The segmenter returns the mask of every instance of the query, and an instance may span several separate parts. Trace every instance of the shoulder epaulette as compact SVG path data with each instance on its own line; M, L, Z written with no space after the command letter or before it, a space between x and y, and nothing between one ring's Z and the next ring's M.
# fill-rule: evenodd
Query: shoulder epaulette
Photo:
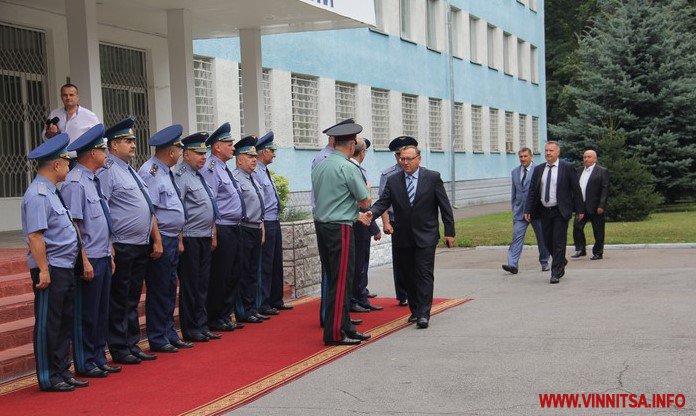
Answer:
M104 169L108 169L113 165L114 161L111 159L106 158Z
M149 172L150 174L154 176L157 172L159 168L159 166L158 165L153 163L153 164Z
M73 182L79 182L80 179L82 175L82 170L74 169L72 169L70 177L71 175L70 181Z
M45 183L39 183L37 189L37 193L40 195L44 195L45 197L48 193L48 190Z
M395 169L396 169L394 165L392 165L381 172L382 175L386 175L395 171Z
M208 170L212 172L215 168L216 164L216 162L215 160L211 160L208 166Z
M185 174L186 169L183 165L179 167L176 172L176 175L179 176L183 175L184 172Z

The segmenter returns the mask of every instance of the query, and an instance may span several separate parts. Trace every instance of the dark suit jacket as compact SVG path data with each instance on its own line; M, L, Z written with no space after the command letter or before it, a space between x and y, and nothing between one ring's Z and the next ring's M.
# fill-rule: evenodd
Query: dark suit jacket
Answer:
M374 217L379 216L392 205L394 212L394 233L391 241L397 248L430 247L438 244L440 237L439 230L438 207L442 218L446 236L455 236L453 213L439 172L420 167L413 208L409 202L406 187L405 173L401 172L388 177L384 190L380 198L371 208Z
M584 210L581 190L576 172L571 163L559 159L556 194L559 211L565 219L569 219L573 212L584 214ZM529 213L533 219L541 218L541 210L543 206L541 202L541 179L547 163L542 163L535 167L533 173L525 207L525 213Z
M606 209L609 187L609 177L607 169L599 165L595 165L587 183L585 195L585 201L584 205L585 211L588 215L596 215L597 208ZM584 169L584 168L578 169L578 181Z

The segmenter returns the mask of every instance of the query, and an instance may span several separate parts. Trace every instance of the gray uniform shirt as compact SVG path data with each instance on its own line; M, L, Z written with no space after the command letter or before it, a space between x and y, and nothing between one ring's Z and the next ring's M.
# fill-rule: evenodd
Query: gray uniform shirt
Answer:
M247 216L246 220L242 221L242 225L254 228L260 228L264 220L264 212L265 206L260 184L252 177L251 173L247 173L238 168L233 171L234 176L237 180L246 205L246 212Z
M138 172L140 176L147 185L149 193L155 209L159 230L161 234L169 237L178 237L185 223L185 219L183 205L179 197L179 193L175 187L173 173L170 176L170 171L169 167L156 157L152 157L142 165Z
M176 182L181 192L182 200L185 207L187 217L182 233L184 237L211 237L215 223L215 214L211 197L212 191L199 172L195 171L188 163L182 161L173 168ZM207 187L208 191L204 188Z
M385 188L388 177L398 172L402 172L403 170L401 166L396 164L386 169L381 172L379 187L379 195L381 196ZM390 220L393 219L393 209L391 206L388 208L388 212Z
M211 188L218 207L220 217L216 221L217 224L224 225L238 225L242 219L242 213L241 198L239 192L235 187L226 169L226 164L214 155L211 155L206 161L205 165L200 171Z
M269 174L268 168L262 162L257 162L257 168L252 175L257 181L261 185L263 198L265 205L265 215L264 220L269 221L274 221L278 220L279 212L279 201L277 191L274 183Z
M61 190L63 198L73 218L78 221L83 246L89 258L97 259L111 256L111 241L106 216L103 210L99 195L97 191L94 173L82 165L78 163L68 174Z
M114 229L113 241L117 243L140 245L149 244L150 234L152 226L152 214L141 188L147 193L147 186L138 176L134 169L124 161L110 154L106 161L106 166L97 172L101 185L103 194L108 202L111 213Z

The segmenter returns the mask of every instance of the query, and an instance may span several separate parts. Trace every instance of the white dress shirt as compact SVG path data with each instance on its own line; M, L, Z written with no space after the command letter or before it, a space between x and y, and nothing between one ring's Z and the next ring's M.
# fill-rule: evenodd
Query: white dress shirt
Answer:
M592 173L595 166L595 164L594 164L589 167L584 168L584 169L581 175L579 182L581 188L583 200L584 202L586 199L586 188L590 177Z
M549 192L549 200L550 201L546 202L546 184L548 172L550 168L548 163L545 164L544 170L541 179L541 193L540 191L542 205L546 207L552 207L557 206L557 180L558 176L559 164L558 160L552 164L553 167L551 173L551 182Z
M80 106L79 105L76 111L68 120L68 115L64 107L54 109L50 114L48 118L51 119L55 117L59 118L57 126L60 133L68 133L70 144L92 127L100 123L100 122L96 115L88 109ZM46 139L45 125L41 136Z

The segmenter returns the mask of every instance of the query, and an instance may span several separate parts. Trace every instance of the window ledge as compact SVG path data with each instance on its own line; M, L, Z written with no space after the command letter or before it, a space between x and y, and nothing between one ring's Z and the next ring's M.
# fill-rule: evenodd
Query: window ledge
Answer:
M508 76L512 78L514 77L514 74L506 72L504 72L504 75Z
M430 51L438 54L442 54L442 52L432 47L428 46L426 46L426 49Z
M502 152L495 150L497 151L493 151L493 150L489 152L492 154L499 154Z
M429 152L432 153L445 153L445 150L439 149L429 149Z
M532 84L538 86L539 86L539 82L537 81L538 82L532 81Z
M389 35L389 34L382 30L377 28L369 28L370 31L377 34L388 37Z
M483 151L474 151L471 153L476 154L485 154L485 152Z
M452 55L453 58L458 60L463 61L463 57L461 57L456 55Z
M403 36L401 36L400 39L405 42L415 45L417 45L418 44L414 41L410 39Z
M482 66L482 64L478 62L471 60L470 59L470 63L474 65L481 66Z
M387 148L374 148L374 151L377 152L390 152L392 151Z
M488 68L491 70L493 70L497 72L499 71L499 69L495 67L488 65Z
M455 150L455 152L454 150L455 154L464 154L468 152L465 150Z
M506 154L516 154L516 152L512 151L506 151Z
M317 147L308 145L294 145L294 149L297 150L320 150L324 147L317 145Z

